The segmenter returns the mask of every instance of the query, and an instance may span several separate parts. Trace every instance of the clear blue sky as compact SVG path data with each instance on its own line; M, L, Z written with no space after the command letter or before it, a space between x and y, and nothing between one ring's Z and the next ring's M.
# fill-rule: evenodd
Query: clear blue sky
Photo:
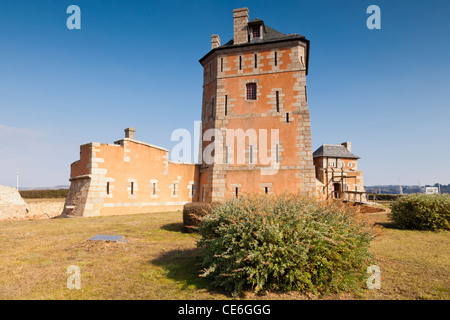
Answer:
M313 150L323 143L335 144L350 140L353 144L353 152L361 157L359 166L364 172L366 185L387 184L418 184L450 183L450 18L450 1L377 0L305 1L94 1L74 0L44 1L0 0L0 185L16 186L16 170L20 170L20 187L33 187L69 184L70 164L79 158L79 145L90 142L110 143L123 137L124 127L135 126L137 139L171 149L177 143L169 141L172 131L178 128L193 130L193 122L201 119L202 69L198 60L210 50L210 35L218 33L224 43L233 37L232 9L248 6L251 19L258 17L271 27L284 33L301 33L311 40L310 67L307 79L309 108L311 113ZM376 3L381 9L381 30L370 30L366 27L367 7ZM81 30L68 30L66 9L71 3L81 7Z

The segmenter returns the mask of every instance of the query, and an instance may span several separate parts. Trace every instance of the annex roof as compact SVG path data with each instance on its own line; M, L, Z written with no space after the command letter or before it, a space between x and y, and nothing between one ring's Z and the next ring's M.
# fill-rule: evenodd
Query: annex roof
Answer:
M332 145L324 144L316 150L313 154L313 158L322 157L344 158L358 159L361 158L357 156L350 152L345 146L341 145Z

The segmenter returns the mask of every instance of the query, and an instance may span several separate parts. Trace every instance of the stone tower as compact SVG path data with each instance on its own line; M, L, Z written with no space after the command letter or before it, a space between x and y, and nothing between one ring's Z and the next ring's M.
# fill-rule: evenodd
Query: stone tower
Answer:
M199 201L216 201L246 193L271 193L298 192L312 195L316 189L315 171L312 154L310 116L307 103L306 84L306 76L308 72L309 48L310 43L304 36L297 34L284 34L271 28L258 18L249 21L249 12L247 8L233 9L233 24L234 36L232 40L222 45L219 36L215 34L211 36L211 49L200 61L204 71L202 113L202 153L203 157L200 173Z

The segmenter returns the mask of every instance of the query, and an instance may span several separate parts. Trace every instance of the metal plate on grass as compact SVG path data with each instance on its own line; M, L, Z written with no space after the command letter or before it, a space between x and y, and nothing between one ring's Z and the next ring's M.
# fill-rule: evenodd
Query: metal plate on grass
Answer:
M114 242L125 243L127 242L124 236L106 235L95 235L95 236L87 240L94 241L110 241Z

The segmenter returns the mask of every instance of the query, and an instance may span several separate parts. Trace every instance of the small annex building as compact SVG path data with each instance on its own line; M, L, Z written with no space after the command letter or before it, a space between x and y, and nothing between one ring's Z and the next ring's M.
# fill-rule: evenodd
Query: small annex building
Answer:
M169 150L150 144L135 140L135 128L126 128L125 133L125 138L117 141L113 144L97 143L84 144L80 148L80 159L71 165L70 189L65 204L63 214L67 215L87 217L180 210L184 204L197 200L198 166L194 164L189 164L169 161Z
M345 142L340 145L334 145L324 144L316 150L313 154L314 163L317 181L321 184L321 190L319 190L323 198L330 199L337 199L342 198L351 200L352 196L356 200L360 197L364 198L363 172L358 169L358 162L359 157L355 155L351 152L351 142Z

